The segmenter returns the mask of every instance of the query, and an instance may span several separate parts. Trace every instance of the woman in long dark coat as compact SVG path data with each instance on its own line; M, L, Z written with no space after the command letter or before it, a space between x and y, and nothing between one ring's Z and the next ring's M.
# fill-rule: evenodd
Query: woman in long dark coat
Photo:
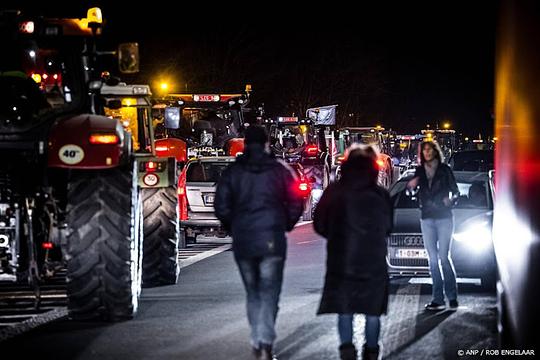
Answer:
M376 162L376 154L371 147L362 147L351 150L342 168L342 176L340 180L326 189L318 204L315 212L314 225L316 231L327 239L327 270L322 298L318 314L338 313L338 327L341 344L339 348L341 359L356 359L356 349L352 343L353 335L353 314L362 314L366 315L366 342L363 347L363 359L377 359L379 351L380 314L386 314L388 299L388 277L386 259L386 237L391 228L393 212L388 192L377 185L378 169Z

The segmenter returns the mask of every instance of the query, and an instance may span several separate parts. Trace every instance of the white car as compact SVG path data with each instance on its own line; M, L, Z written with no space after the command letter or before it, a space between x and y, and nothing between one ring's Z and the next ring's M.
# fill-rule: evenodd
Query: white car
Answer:
M228 166L234 162L236 158L232 156L213 156L211 157L202 157L189 161L183 169L179 181L179 196L181 236L185 239L186 243L194 243L198 235L225 237L228 235L215 215L214 204L215 193L217 184L223 172Z

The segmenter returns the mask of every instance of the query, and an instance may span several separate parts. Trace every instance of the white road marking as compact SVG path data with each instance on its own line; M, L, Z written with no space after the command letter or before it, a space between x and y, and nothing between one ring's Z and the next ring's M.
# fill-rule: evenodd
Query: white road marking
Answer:
M231 244L227 244L220 246L210 250L205 251L201 253L190 257L184 260L180 260L180 268L184 268L198 262L207 258L218 254L228 250L231 248Z
M427 284L431 285L433 280L429 277L413 277L409 280L409 284ZM479 286L481 285L481 279L477 278L458 278L456 279L457 283L467 284L471 284Z

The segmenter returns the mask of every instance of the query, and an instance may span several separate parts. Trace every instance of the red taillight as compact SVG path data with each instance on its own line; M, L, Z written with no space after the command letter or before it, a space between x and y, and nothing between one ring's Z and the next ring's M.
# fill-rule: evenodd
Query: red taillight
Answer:
M148 161L145 165L146 171L148 172L152 172L156 171L157 167L157 163L153 161Z
M317 145L308 145L305 150L305 153L309 156L316 156L318 154L318 150L319 150Z
M376 160L376 163L379 169L381 170L385 168L385 161L381 159L377 159L379 160Z
M89 138L89 142L92 144L118 144L119 142L119 137L115 134L91 134Z
M169 150L170 149L166 146L156 146L156 151L163 152L165 152Z
M344 155L342 156L337 157L337 164L340 164L344 162L346 158Z
M307 183L303 181L299 183L297 188L299 195L303 197L307 197L309 194L311 190L311 186Z
M53 247L53 243L49 242L46 242L42 243L42 248L48 250L52 249Z
M179 204L179 209L180 221L184 221L189 219L188 210L188 202L186 190L186 171L182 171L182 172L179 178L178 187L178 191L177 189Z

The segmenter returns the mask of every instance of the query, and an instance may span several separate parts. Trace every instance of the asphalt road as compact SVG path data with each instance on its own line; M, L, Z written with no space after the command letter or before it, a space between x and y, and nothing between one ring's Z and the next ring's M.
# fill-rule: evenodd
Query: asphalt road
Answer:
M180 284L144 290L138 316L133 320L119 323L79 322L64 320L43 326L19 337L0 343L0 354L13 353L23 358L60 359L251 359L243 289L231 252L226 251L190 265L182 270ZM382 333L383 353L387 359L457 359L459 350L496 349L496 307L495 296L476 285L460 284L460 305L459 310L425 314L422 306L430 300L430 286L426 284L410 284L406 278L392 282L389 312L383 319ZM339 359L337 351L338 341L335 316L316 316L324 274L325 240L314 234L310 224L296 228L289 236L289 249L277 328L278 338L275 348L280 359ZM361 345L363 341L363 317L356 316L356 343Z

